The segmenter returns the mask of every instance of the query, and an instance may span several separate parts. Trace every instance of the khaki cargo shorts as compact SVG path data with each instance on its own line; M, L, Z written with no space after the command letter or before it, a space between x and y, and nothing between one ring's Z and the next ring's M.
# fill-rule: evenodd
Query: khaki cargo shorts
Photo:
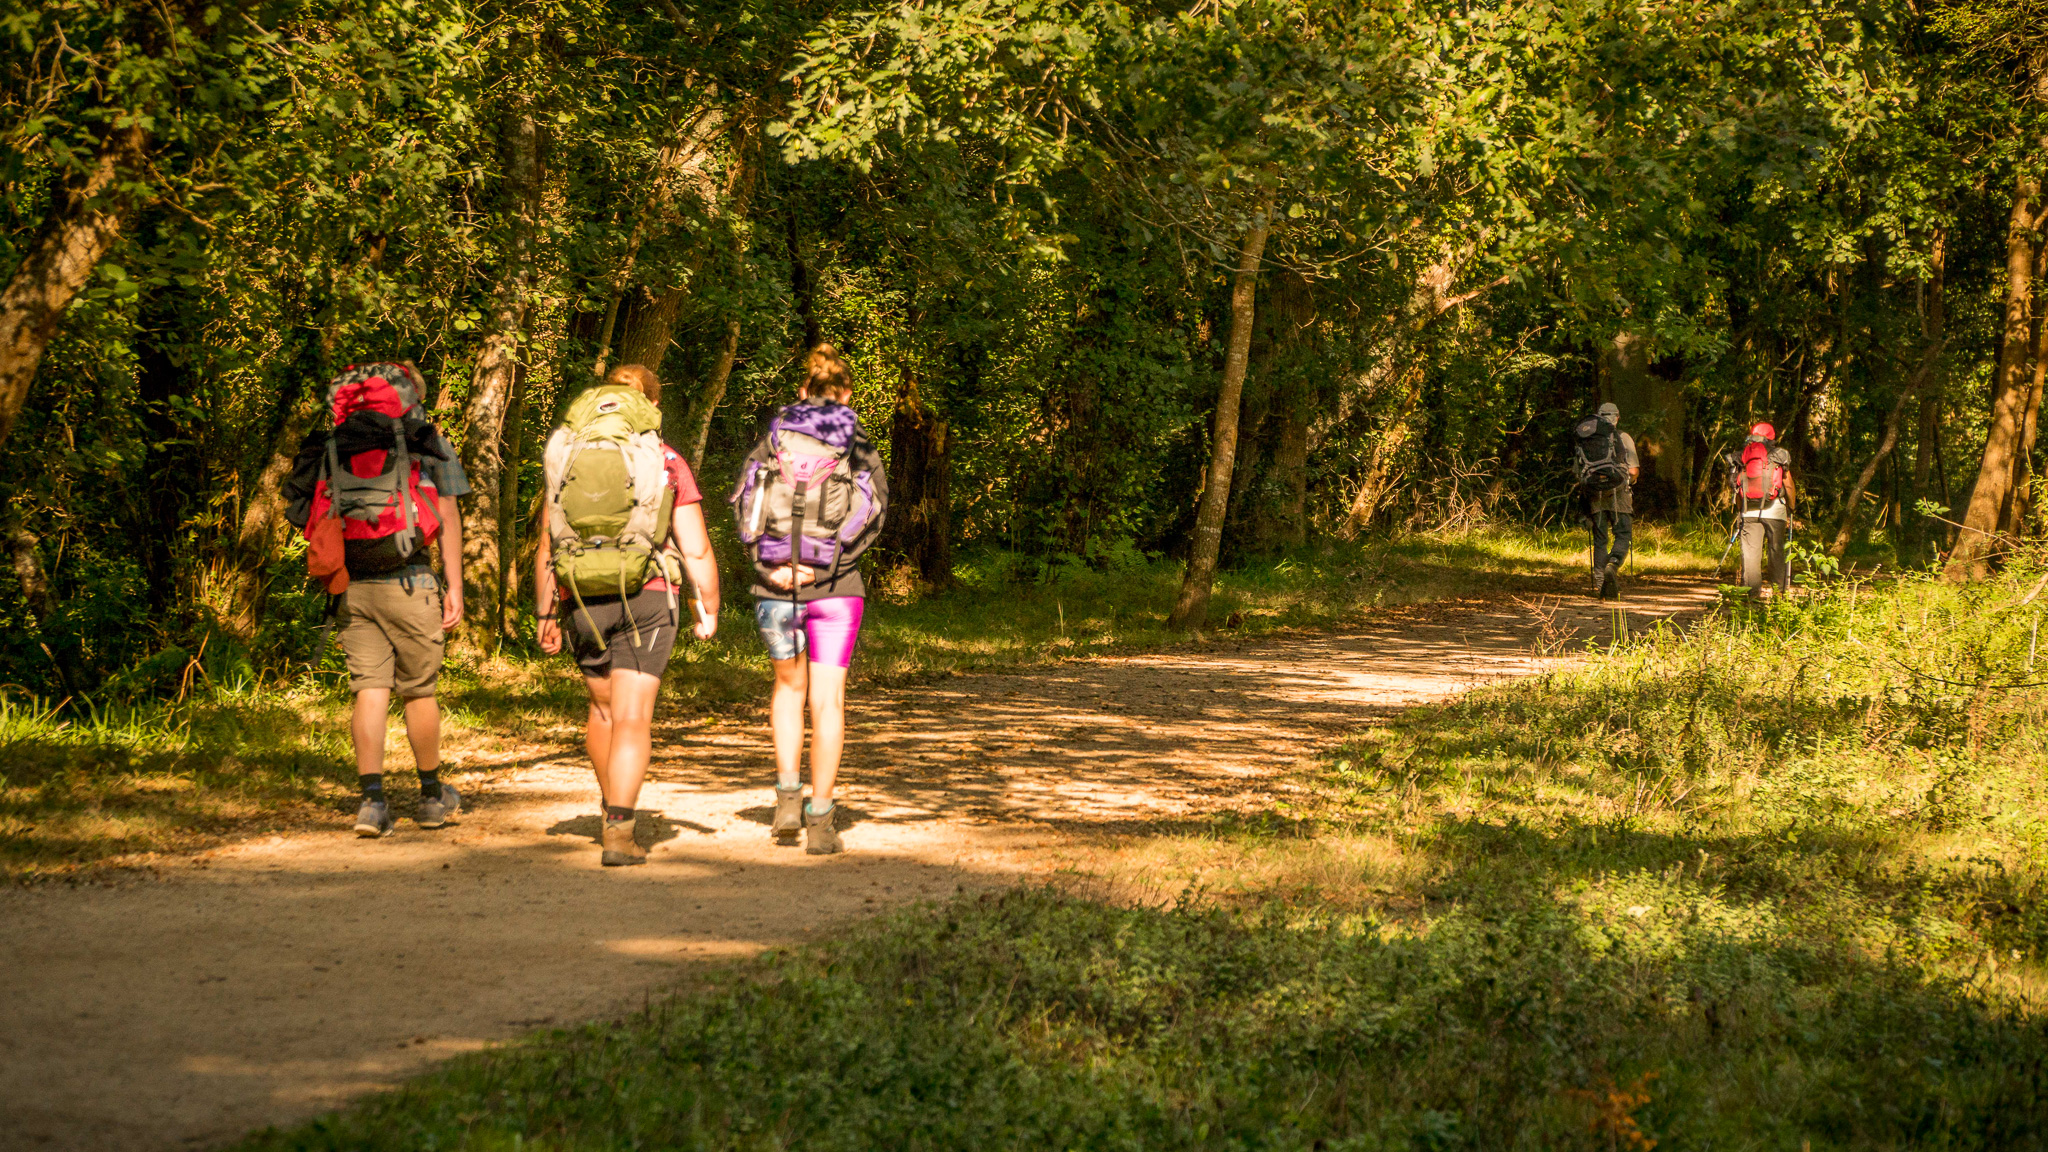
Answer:
M444 657L444 636L441 628L442 598L439 584L431 572L422 571L404 578L351 581L344 595L344 623L340 638L354 693L372 689L394 689L403 700L434 696Z

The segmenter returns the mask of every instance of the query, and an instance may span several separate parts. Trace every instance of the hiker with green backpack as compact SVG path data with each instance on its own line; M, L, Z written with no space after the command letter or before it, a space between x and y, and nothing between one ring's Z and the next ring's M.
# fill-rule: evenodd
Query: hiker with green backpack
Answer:
M684 573L699 592L687 621L699 639L716 634L720 583L694 477L682 456L660 439L660 380L643 365L624 365L572 402L545 449L544 531L539 536L535 575L538 640L544 652L559 653L566 635L590 695L586 739L603 806L601 863L605 866L644 864L648 855L636 838L635 808L651 755L651 721L663 674L684 622Z

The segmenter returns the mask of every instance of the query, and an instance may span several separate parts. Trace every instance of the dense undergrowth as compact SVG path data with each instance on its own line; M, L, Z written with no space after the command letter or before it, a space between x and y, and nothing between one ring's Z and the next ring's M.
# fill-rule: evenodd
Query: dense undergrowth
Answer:
M17 877L64 873L111 857L198 849L232 835L265 833L325 819L352 805L345 673L335 644L319 670L268 684L201 659L114 680L115 688L98 700L44 701L0 692L0 872ZM956 587L922 596L875 596L854 670L857 680L904 680L978 667L1015 665L1186 642L1163 626L1180 578L1177 563L1123 549L1083 561L1047 563L998 552L971 557L960 565ZM1449 537L1427 535L1317 547L1223 571L1211 617L1236 636L1332 625L1373 607L1511 590L1552 591L1578 568L1580 539L1573 533L1501 529ZM446 755L458 774L466 756L521 740L573 739L566 725L581 722L583 692L569 662L518 649L486 657L457 648L442 682ZM662 720L754 709L764 698L771 678L743 587L730 588L718 638L680 646L666 678ZM1635 563L1644 571L1696 570L1711 560L1710 528L1689 533L1647 529ZM388 735L394 769L410 763L396 725ZM409 772L393 777L394 801L408 805ZM168 700L120 688L138 683L160 684Z
M2041 570L2018 565L2001 580L1961 590L1918 578L1835 586L1764 607L1734 604L1690 632L1657 631L1541 677L1491 688L1364 732L1332 753L1294 806L1217 823L1205 834L1126 837L1060 888L963 897L866 925L836 943L743 966L631 1018L559 1033L457 1063L343 1114L250 1141L249 1148L966 1148L1412 1149L2021 1148L2048 1146L2048 1034L2040 1004L2048 925L2040 712L2048 697ZM1179 891L1168 901L1131 902L1137 891Z

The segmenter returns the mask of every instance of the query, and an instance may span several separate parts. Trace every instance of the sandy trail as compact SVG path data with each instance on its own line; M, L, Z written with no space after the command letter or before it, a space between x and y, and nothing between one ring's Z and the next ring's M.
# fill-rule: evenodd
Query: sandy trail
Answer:
M1104 832L1163 833L1217 810L1259 808L1286 771L1340 737L1409 705L1543 667L1532 646L1572 633L1606 638L1611 610L1575 596L1548 613L1521 601L1426 606L1389 615L1355 631L951 678L933 686L855 693L845 773L848 854L824 859L772 845L766 834L772 773L762 724L665 718L641 809L655 846L648 867L603 871L597 863L595 793L578 748L542 744L493 777L457 825L362 843L343 830L253 841L205 853L152 879L0 891L0 960L14 986L0 1024L0 1148L149 1150L212 1147L260 1126L297 1121L404 1078L440 1058L632 1006L696 964L808 940L851 917L908 901L1010 882L1054 866L1063 842ZM1636 583L1625 606L1633 630L1707 606L1711 584L1653 577Z

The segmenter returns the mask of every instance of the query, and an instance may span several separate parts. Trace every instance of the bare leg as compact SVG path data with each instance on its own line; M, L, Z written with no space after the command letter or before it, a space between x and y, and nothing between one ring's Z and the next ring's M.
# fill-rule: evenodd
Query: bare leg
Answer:
M403 703L406 732L415 760L415 768L421 771L436 771L439 765L440 714L436 696L407 698Z
M832 800L844 742L844 707L847 670L832 665L812 663L809 670L809 698L812 732L811 763L814 803L820 806Z
M351 723L351 733L359 775L379 774L383 771L386 730L391 689L364 689L356 693Z
M651 755L651 719L661 682L659 677L636 671L614 669L610 676L608 714L610 747L599 781L607 805L630 808L636 805ZM593 697L592 711L594 716L598 705ZM592 724L593 739L597 726Z
M586 674L585 679L589 702L585 742L600 792L600 805L607 803L605 787L612 747L611 684L608 677L593 677Z
M771 698L771 726L778 784L785 789L800 786L800 762L804 741L804 714L808 660L802 653L790 659L771 661L776 676Z

